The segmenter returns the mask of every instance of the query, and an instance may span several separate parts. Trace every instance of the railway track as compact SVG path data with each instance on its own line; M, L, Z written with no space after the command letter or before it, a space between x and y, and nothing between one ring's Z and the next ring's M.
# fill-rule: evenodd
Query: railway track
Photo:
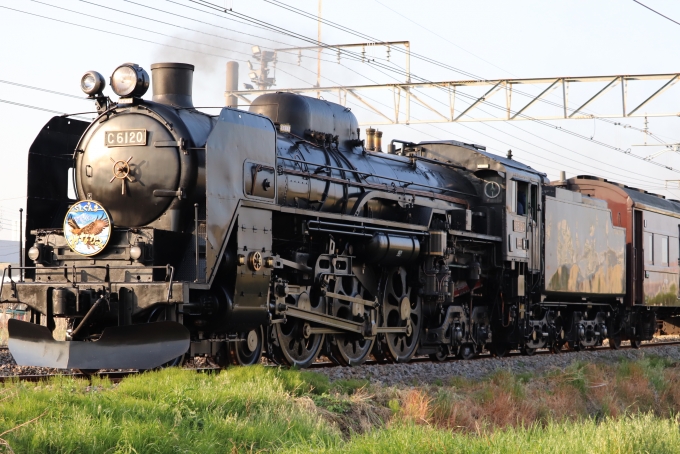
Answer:
M125 378L130 376L139 375L140 371L125 371L123 372L103 372L90 375L82 373L16 375L4 376L0 376L0 383L15 381L38 382L47 380L53 377L63 377L89 379L95 376L101 378L107 378L114 383L119 383ZM412 359L409 363L443 363L457 361L470 361L488 359L493 357L490 353L486 352L468 360L461 360L452 356L443 361L435 361L427 357L417 357ZM676 345L680 345L680 340L675 341L647 343L642 344L640 348L643 349ZM342 367L330 362L318 362L311 365L308 369L321 369L335 367ZM201 373L215 373L221 369L216 368L199 368L195 369L189 369ZM555 355L547 349L538 351L532 356L545 355ZM519 352L513 351L504 356L505 358L518 357L524 356ZM363 365L378 365L387 364L373 360L368 360ZM609 346L602 346L591 349L591 351L610 350ZM634 348L628 345L626 346L621 346L621 350ZM0 346L0 350L8 348ZM568 351L564 351L563 354L568 354ZM270 367L279 367L272 364Z
M491 353L485 352L467 360L463 360L451 355L446 359L442 361L435 361L428 357L415 357L408 363L443 363L457 361L472 361L476 360L489 359L494 357ZM645 343L641 344L640 349L665 346L680 345L680 340L676 341ZM311 365L308 369L320 369L334 367L339 367L335 363L329 362L318 362ZM547 349L542 349L537 351L531 356L546 355L553 355L556 354ZM512 351L503 356L505 358L520 357L525 356L518 351ZM598 346L584 351L607 351L611 350L609 346ZM367 360L363 365L377 365L386 364L374 360ZM621 345L620 350L634 349L631 345ZM567 354L571 351L563 350L560 354Z

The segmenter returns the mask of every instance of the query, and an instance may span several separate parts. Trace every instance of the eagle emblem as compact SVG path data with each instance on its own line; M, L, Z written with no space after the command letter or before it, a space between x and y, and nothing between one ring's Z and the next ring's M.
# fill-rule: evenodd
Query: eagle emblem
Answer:
M94 255L102 251L109 241L111 229L111 222L110 217L106 210L97 202L89 200L87 201L79 201L70 208L66 215L64 222L64 235L70 248L79 254L89 256Z

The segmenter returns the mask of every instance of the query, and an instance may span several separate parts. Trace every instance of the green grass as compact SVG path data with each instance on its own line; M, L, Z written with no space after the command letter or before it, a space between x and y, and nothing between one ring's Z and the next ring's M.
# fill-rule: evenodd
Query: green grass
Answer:
M170 369L127 379L115 387L106 381L99 381L93 390L86 381L60 378L41 386L23 383L5 385L2 396L12 397L0 403L0 428L4 431L46 412L44 416L30 425L10 433L5 438L17 452L92 453L115 452L228 452L233 449L244 450L278 449L304 442L305 446L316 449L332 446L339 441L338 432L299 402L302 396L314 393L324 381L320 376L292 371L265 370L261 367L232 369L215 376L198 374L188 371Z
M632 418L608 419L598 423L592 420L513 429L464 435L436 429L425 425L401 425L355 437L343 447L330 448L327 452L342 451L349 454L360 453L495 453L556 453L680 453L680 434L677 421L672 419L661 419L648 415L640 415Z
M528 424L496 426L480 417L469 429L445 424L455 420L453 413L477 401L500 412L491 390L501 390L517 401L540 398L529 392L556 374L537 378L527 374L496 373L480 384L456 380L454 386L439 385L424 389L373 388L365 381L347 380L330 383L325 376L309 372L257 367L232 368L217 374L202 374L187 370L169 369L131 377L116 385L102 379L86 380L61 377L42 383L13 382L0 385L0 433L17 428L1 436L16 453L201 453L261 452L317 453L459 453L578 453L621 452L680 453L679 418L651 412L631 412L610 418L606 409L569 419L554 419L548 411ZM617 381L644 375L653 389L671 389L664 374L672 365L660 358L648 358L639 362L617 364L614 368L596 370L614 376ZM568 369L560 375L577 395L588 389L593 371L581 364ZM427 417L419 419L412 416L420 410ZM37 417L35 421L16 427Z

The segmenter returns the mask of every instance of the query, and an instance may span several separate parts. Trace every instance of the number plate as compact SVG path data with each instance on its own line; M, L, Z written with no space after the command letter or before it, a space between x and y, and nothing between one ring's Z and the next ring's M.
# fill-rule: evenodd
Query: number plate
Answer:
M147 131L144 129L137 129L133 130L107 131L105 134L105 145L108 147L141 146L146 146L147 140Z
M513 231L516 232L526 232L526 223L521 221L515 220L513 220Z

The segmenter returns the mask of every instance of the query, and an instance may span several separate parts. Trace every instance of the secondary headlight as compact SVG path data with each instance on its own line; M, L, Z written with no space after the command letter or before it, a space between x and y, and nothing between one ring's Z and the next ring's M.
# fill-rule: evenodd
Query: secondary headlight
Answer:
M147 72L137 64L127 63L116 68L111 77L111 87L118 96L125 97L140 97L145 94L149 86L149 77Z
M130 258L135 261L137 261L141 258L143 254L143 250L140 244L138 243L136 244L130 248Z
M104 77L99 73L95 71L88 71L82 76L80 84L81 90L86 94L91 97L93 97L102 93L106 85Z

